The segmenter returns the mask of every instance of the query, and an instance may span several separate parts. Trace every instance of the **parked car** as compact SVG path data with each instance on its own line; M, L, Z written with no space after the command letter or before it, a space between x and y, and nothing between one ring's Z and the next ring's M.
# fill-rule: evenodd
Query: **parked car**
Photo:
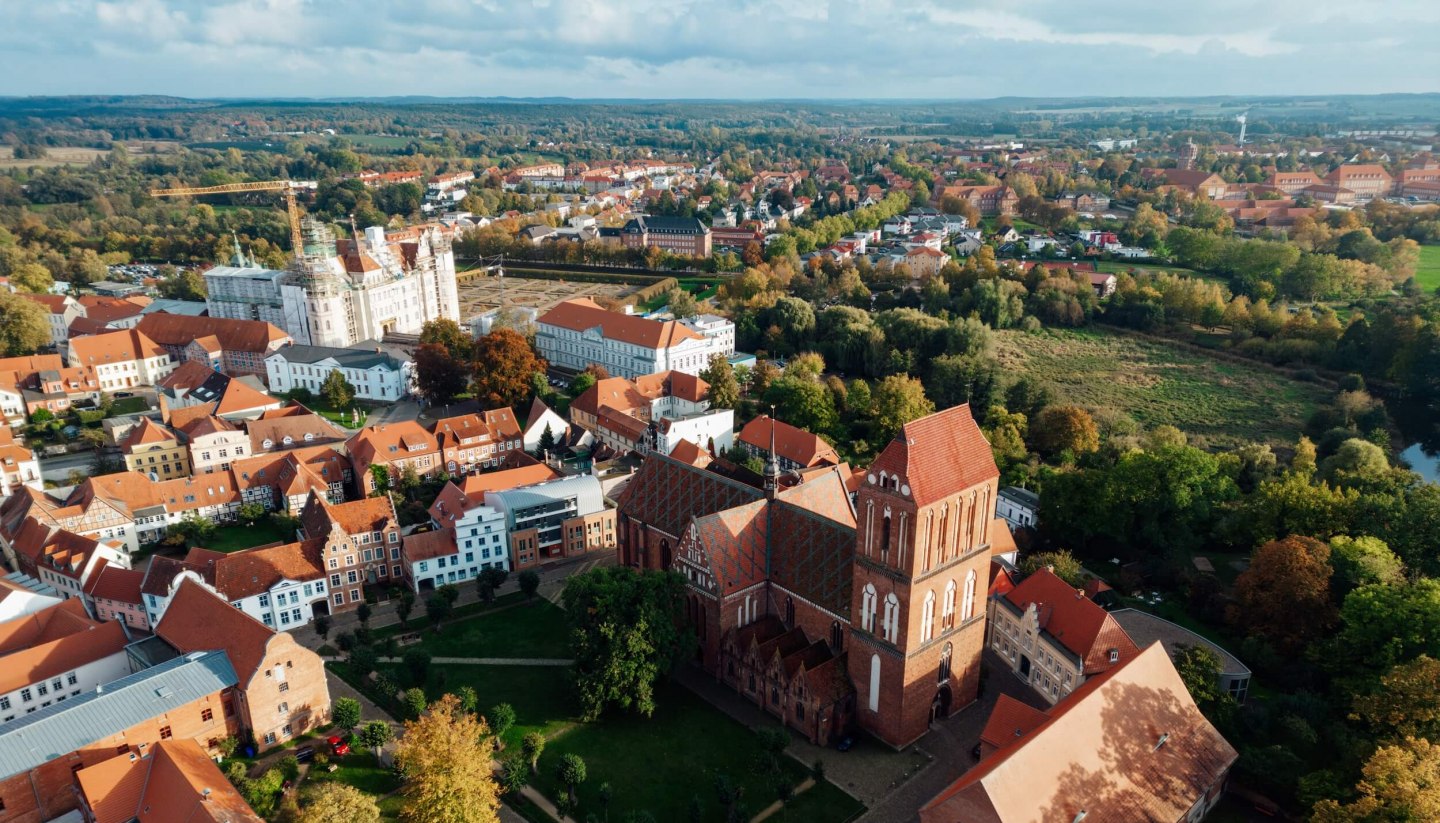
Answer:
M332 753L336 756L344 756L350 754L351 749L348 743L344 737L338 735L327 738L327 743L331 746Z

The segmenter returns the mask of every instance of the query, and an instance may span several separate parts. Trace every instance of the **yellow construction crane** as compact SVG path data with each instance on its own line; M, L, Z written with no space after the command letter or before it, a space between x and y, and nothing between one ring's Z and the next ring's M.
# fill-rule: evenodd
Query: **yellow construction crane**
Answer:
M303 187L300 183L288 180L225 184L216 186L163 189L154 189L149 193L155 197L175 197L267 191L283 191L289 221L292 244L292 252L298 257L303 254L303 241L299 208L296 199L296 190Z

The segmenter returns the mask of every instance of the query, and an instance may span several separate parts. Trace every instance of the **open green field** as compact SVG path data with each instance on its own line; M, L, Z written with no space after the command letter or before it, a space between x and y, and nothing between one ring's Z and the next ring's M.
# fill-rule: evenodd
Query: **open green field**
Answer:
M1077 404L1096 412L1099 421L1122 413L1147 428L1170 423L1190 435L1192 444L1202 447L1225 447L1258 440L1279 445L1294 444L1307 417L1329 397L1323 387L1295 381L1260 367L1215 360L1180 348L1100 328L1073 330L1048 329L1032 335L1012 330L997 332L997 352L1005 370L1015 376L1031 375L1054 384L1059 401Z
M1433 291L1440 288L1440 245L1428 245L1420 247L1420 258L1416 273L1417 282L1427 292Z

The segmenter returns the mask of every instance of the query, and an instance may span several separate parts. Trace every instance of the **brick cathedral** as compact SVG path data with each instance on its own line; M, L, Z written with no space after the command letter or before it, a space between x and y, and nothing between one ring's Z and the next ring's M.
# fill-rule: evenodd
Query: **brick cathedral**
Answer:
M855 726L899 749L924 735L931 722L971 703L977 698L992 531L1007 528L994 514L998 474L989 445L963 404L907 424L865 473L853 477L846 468L830 466L781 475L772 456L762 477L695 449L678 448L672 456L650 455L619 496L619 561L626 566L677 571L688 579L688 613L699 639L698 659L706 670L818 744L827 745Z

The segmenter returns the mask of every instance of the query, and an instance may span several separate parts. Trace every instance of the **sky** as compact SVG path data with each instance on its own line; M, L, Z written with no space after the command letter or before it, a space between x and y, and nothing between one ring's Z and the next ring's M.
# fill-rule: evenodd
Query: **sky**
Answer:
M594 98L946 98L1320 94L1440 91L1440 0L990 0L229 0L0 0L0 95L163 94L188 97L555 96Z

